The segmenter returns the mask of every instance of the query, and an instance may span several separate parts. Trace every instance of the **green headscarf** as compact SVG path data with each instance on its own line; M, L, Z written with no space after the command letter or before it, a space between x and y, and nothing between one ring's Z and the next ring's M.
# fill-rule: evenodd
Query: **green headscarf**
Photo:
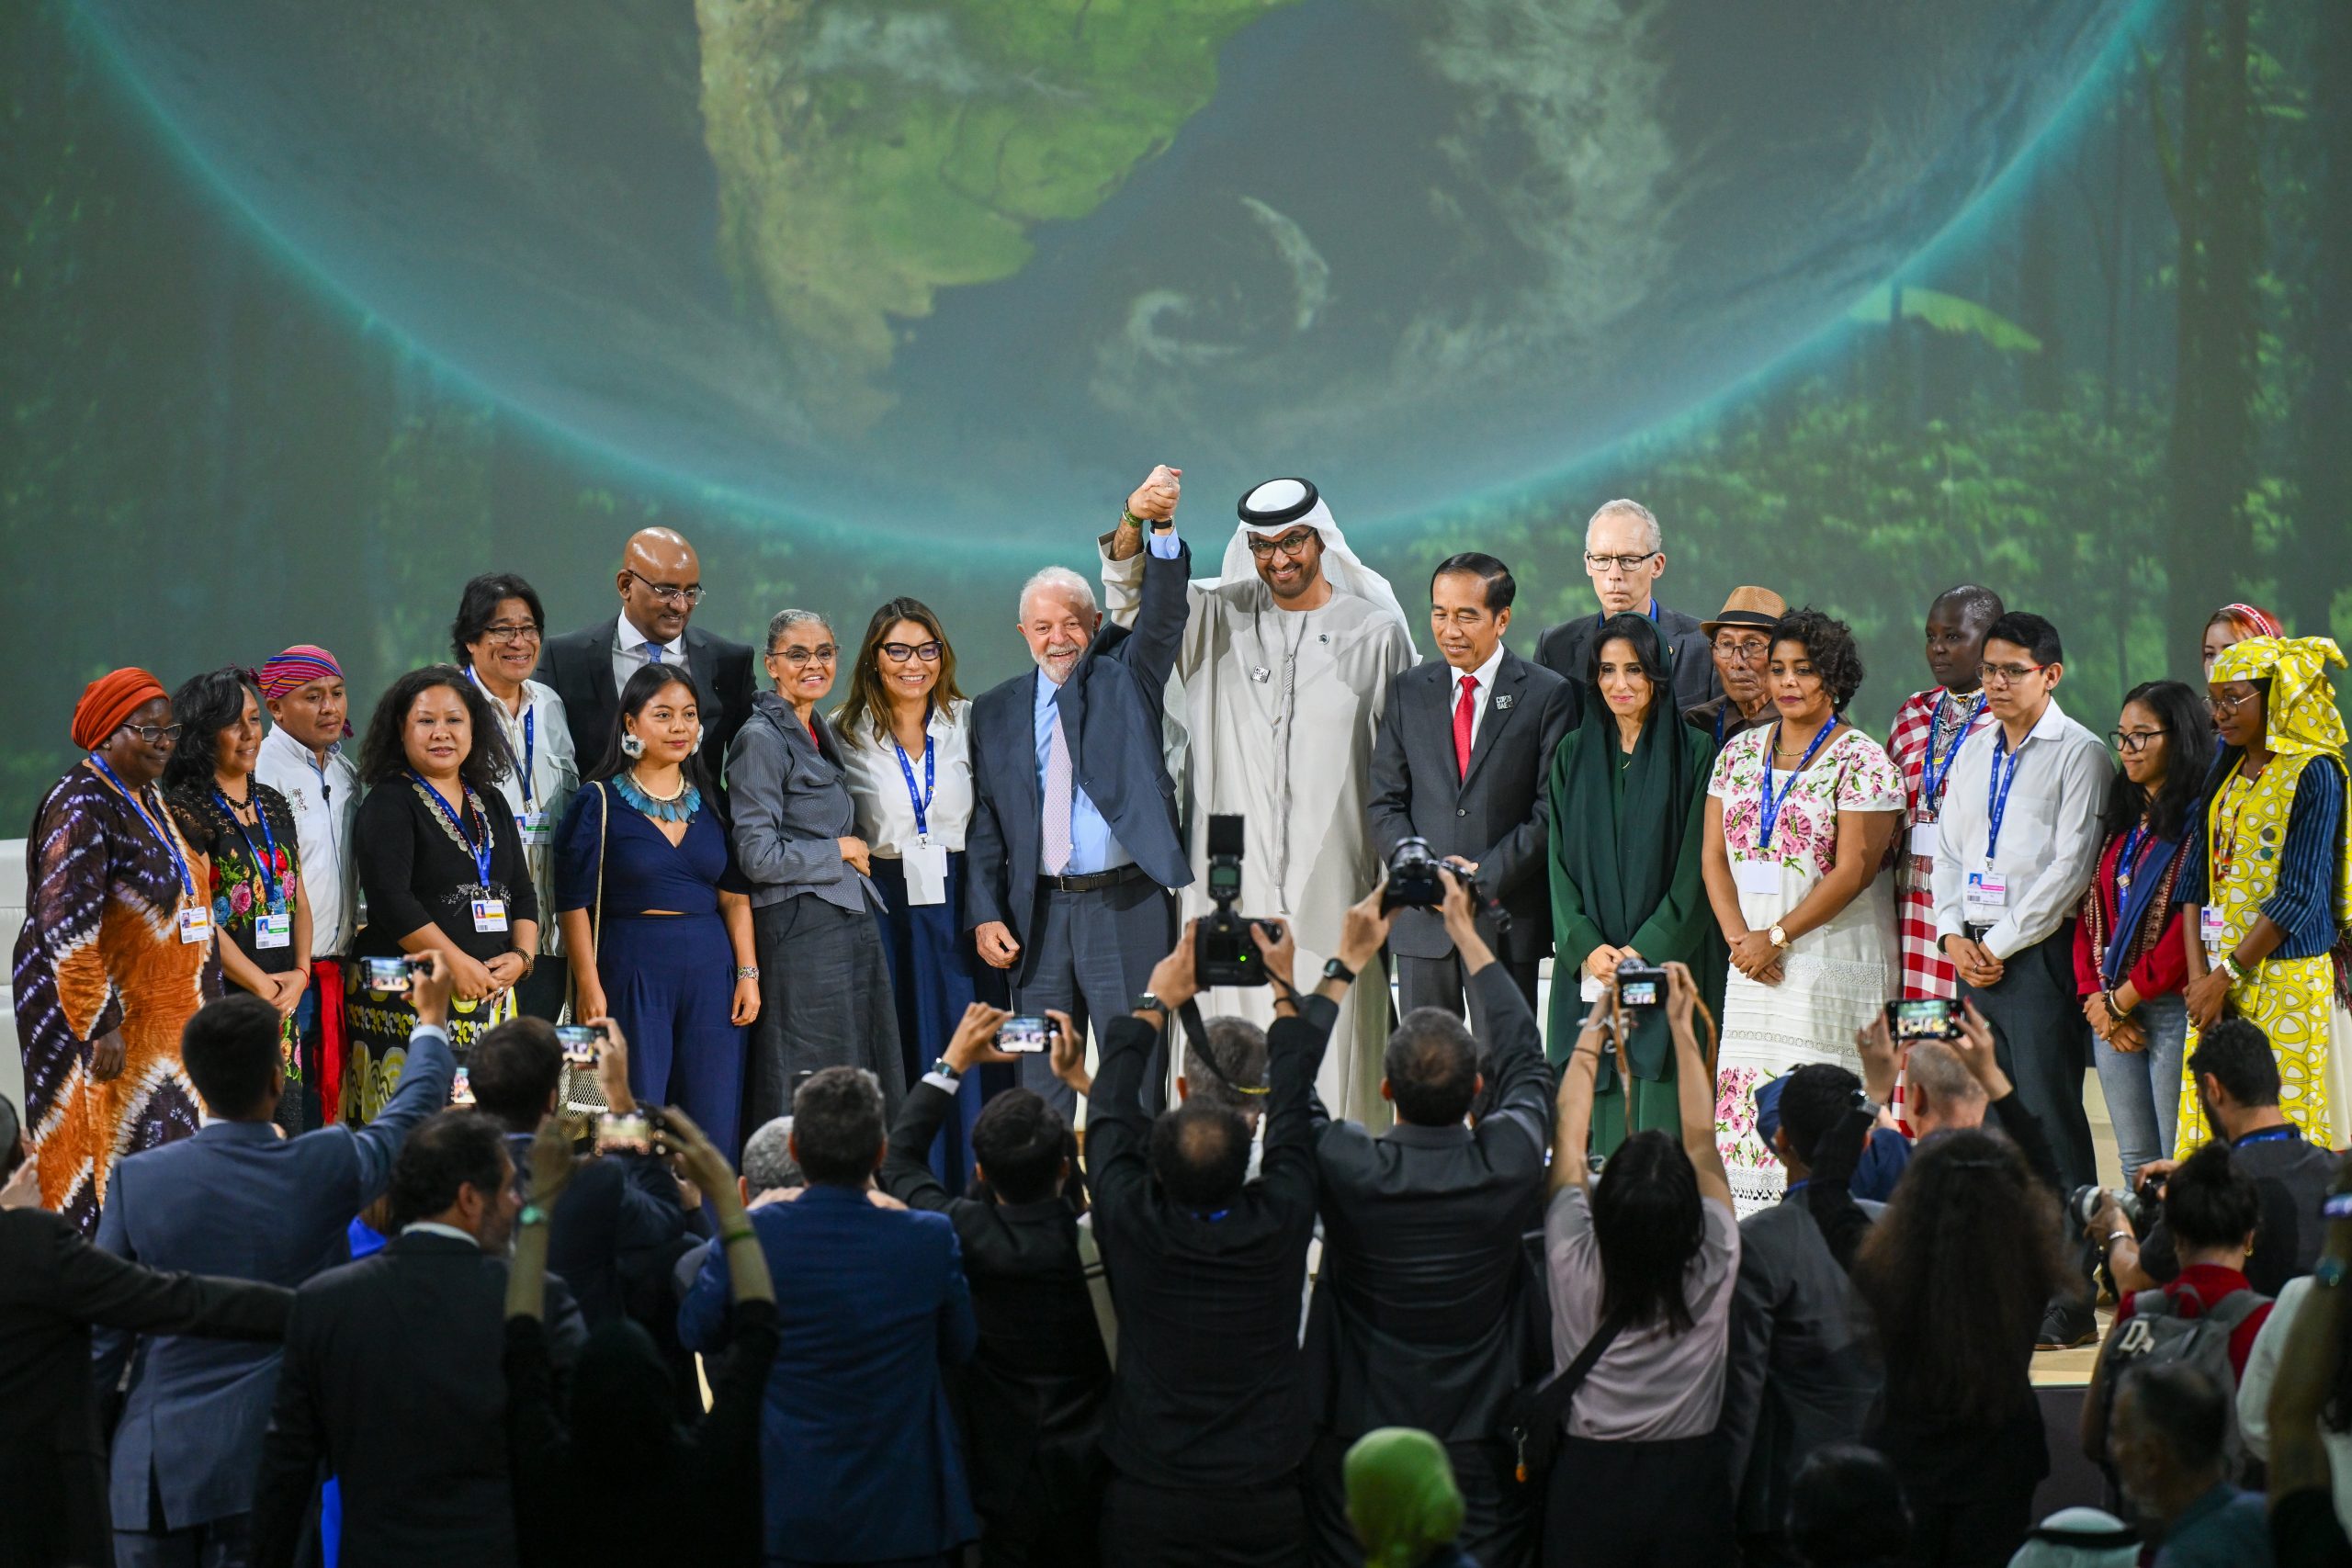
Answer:
M1555 772L1563 788L1555 797L1555 832L1560 835L1562 862L1583 898L1586 912L1611 946L1624 946L1664 899L1677 872L1686 825L1698 786L1692 752L1704 742L1683 719L1675 704L1671 654L1658 627L1645 615L1627 614L1606 621L1592 640L1579 728L1564 741ZM1631 760L1623 760L1615 717L1600 688L1596 671L1603 647L1619 637L1630 641L1652 682L1653 699ZM1623 766L1622 798L1612 808L1612 771Z
M1430 1434L1414 1428L1386 1427L1366 1434L1348 1450L1343 1464L1348 1516L1364 1550L1368 1568L1418 1568L1434 1551L1456 1540L1464 1519L1464 1503L1444 1449Z

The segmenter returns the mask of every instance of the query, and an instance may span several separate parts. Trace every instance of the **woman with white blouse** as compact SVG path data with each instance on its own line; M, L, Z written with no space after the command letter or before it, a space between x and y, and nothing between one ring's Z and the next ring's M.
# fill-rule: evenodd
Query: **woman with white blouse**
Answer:
M891 973L908 1086L929 1073L972 1000L1004 1001L1002 976L979 964L960 919L966 839L974 800L969 749L969 704L956 685L954 651L934 613L918 599L901 596L879 606L870 620L850 675L847 700L833 718L861 836L870 847L872 879L888 903L878 920ZM976 1073L961 1084L957 1116L946 1123L930 1158L935 1173L957 1192L969 1181L972 1165L968 1134L986 1096L995 1090Z
M1785 1190L1785 1173L1756 1133L1752 1095L1757 1086L1808 1062L1828 1062L1859 1069L1852 1039L1899 989L1891 885L1879 874L1905 798L1900 776L1878 742L1842 717L1864 674L1849 628L1807 608L1785 616L1772 630L1768 679L1778 719L1726 741L1709 787L1703 868L1708 896L1729 949L1730 964L1717 1068L1717 1139L1741 1213L1772 1206Z

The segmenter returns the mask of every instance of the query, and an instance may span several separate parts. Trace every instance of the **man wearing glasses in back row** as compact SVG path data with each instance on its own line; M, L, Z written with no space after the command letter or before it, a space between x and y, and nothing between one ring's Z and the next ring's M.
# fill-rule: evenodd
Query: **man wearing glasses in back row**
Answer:
M1580 716L1581 695L1589 677L1592 637L1607 616L1632 612L1645 615L1658 626L1673 659L1673 691L1676 708L1687 712L1724 695L1713 663L1708 635L1696 617L1659 605L1654 586L1668 564L1661 531L1655 514L1637 502L1620 498L1600 505L1587 525L1584 559L1600 606L1598 614L1560 623L1544 632L1536 646L1535 660L1568 680L1577 708L1568 718L1572 729Z
M562 699L576 755L590 764L603 757L613 731L620 688L636 671L651 662L684 663L697 689L704 729L699 754L709 779L719 780L730 742L751 711L756 687L752 649L689 625L703 593L698 558L690 544L674 530L652 526L630 536L615 581L621 606L616 620L598 623L545 643L537 675Z

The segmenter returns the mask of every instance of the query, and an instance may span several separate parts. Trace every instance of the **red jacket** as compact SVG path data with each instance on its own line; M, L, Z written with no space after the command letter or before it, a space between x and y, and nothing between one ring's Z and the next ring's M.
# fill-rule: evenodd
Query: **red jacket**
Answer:
M2126 977L2143 999L2178 992L2186 983L2186 954L2180 936L2180 918L2177 906L2170 910L2155 944L2131 968ZM2094 900L2103 918L2099 923L2111 932L2109 942L2130 942L2132 933L2114 931L2120 902L2116 880L2117 867L2126 835L2111 836L2102 851L2098 868L2084 897L2082 914L2087 915ZM2078 993L2086 997L2104 989L2098 953L2091 947L2091 919L2078 918L2075 923L2074 954Z

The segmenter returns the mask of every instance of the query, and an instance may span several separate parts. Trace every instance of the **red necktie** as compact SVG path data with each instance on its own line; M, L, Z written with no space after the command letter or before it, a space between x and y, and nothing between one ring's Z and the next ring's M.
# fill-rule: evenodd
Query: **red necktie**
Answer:
M1460 695L1453 713L1453 739L1460 779L1466 779L1472 750L1473 723L1476 707L1475 694L1477 682L1475 676L1464 675L1461 679Z

